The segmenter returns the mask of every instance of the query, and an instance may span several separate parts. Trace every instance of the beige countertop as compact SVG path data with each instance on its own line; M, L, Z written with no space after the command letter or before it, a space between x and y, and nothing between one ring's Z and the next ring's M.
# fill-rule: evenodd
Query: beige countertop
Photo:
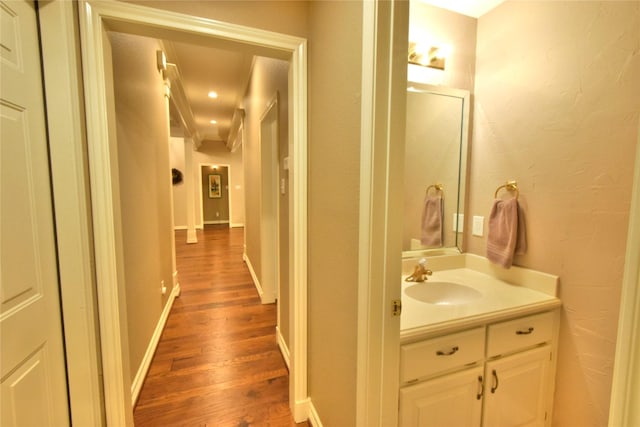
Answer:
M552 309L560 306L561 302L556 296L559 277L532 270L516 267L506 270L493 266L485 258L469 254L427 258L427 268L434 271L427 281L420 283L407 282L403 279L409 274L417 263L417 259L405 260L403 266L402 289L401 342L409 342L419 338L519 316ZM463 304L451 305L426 303L410 297L406 293L406 289L413 285L420 286L429 286L430 282L453 282L473 288L480 292L481 296Z

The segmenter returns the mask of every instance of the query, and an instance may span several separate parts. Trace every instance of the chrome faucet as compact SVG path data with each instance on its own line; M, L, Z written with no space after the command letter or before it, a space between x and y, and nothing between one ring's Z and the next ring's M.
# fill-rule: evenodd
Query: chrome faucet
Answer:
M426 269L426 259L422 258L414 269L414 272L409 276L405 278L405 281L410 282L423 282L427 280L429 276L433 274L432 270Z

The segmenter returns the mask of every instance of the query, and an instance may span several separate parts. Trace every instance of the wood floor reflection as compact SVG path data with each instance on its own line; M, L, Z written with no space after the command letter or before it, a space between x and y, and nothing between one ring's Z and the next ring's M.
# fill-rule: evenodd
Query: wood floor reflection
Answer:
M203 231L198 231L198 244L187 245L185 231L176 231L176 251L177 267L182 294L176 300L170 314L134 412L135 426L231 426L235 427L258 426L308 426L307 423L295 424L288 406L288 371L277 346L275 335L276 317L276 304L262 305L242 257L243 243L243 228L208 227Z

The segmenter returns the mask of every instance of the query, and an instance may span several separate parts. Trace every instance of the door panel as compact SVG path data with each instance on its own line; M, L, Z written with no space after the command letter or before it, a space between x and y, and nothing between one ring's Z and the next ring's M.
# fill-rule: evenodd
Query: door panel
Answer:
M1 217L0 240L0 377L1 415L0 422L1 426L50 425L63 426L69 424L65 366L58 289L58 280L45 121L36 15L33 3L22 1L0 2L1 37L0 42L1 80L0 103L0 213Z

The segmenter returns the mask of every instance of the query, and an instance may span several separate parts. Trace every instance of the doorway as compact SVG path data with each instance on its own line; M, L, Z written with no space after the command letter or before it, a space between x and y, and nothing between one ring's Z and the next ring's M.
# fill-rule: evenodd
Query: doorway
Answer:
M203 227L209 225L230 224L231 212L231 193L229 190L232 184L231 182L230 165L206 164L199 164L200 174L200 223Z
M122 253L118 246L119 224L117 216L117 182L112 181L117 167L112 163L114 136L113 107L107 93L108 72L105 47L108 43L106 29L155 37L165 31L167 38L177 37L186 42L205 44L223 43L228 46L252 50L261 55L288 60L290 65L290 90L288 103L291 112L289 153L295 166L291 177L292 199L290 205L293 233L289 236L291 257L290 292L292 299L290 318L292 334L290 404L295 420L305 420L308 416L308 399L306 387L306 259L307 255L306 206L307 155L306 116L306 41L300 38L167 12L115 2L86 3L81 6L82 53L86 74L95 77L85 82L86 102L90 105L103 106L87 112L87 122L89 146L89 167L92 185L92 198L97 265L96 270L101 331L101 348L104 364L106 414L111 425L131 425L131 402L127 368L128 361L125 319L119 308L124 295L122 276Z

